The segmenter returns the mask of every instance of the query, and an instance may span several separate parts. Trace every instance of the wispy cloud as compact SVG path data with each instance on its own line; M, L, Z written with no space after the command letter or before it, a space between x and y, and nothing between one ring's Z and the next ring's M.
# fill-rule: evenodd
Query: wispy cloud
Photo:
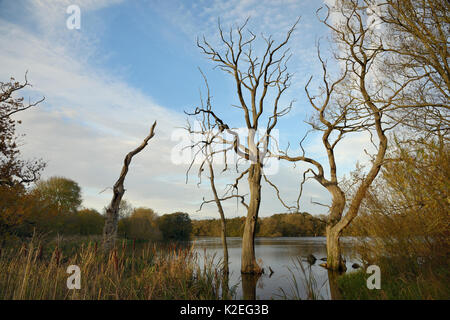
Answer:
M151 96L130 85L114 70L102 68L90 63L90 57L99 55L97 41L103 31L101 19L91 25L82 25L81 31L70 32L65 26L65 5L69 2L37 1L26 1L29 18L36 22L36 28L12 21L0 14L0 42L9 44L0 50L0 79L7 79L11 76L21 79L25 71L29 69L29 79L33 85L30 96L46 96L45 102L37 108L20 114L23 124L20 129L27 134L23 148L25 157L41 157L50 163L43 176L62 175L78 181L82 187L86 206L100 209L108 203L111 194L109 190L99 194L101 190L113 185L119 173L124 155L138 144L147 133L152 122L158 119L157 134L146 149L134 159L126 183L126 197L135 205L143 205L152 207L162 214L179 210L193 213L198 209L203 197L211 197L208 185L197 187L194 175L186 186L184 179L187 165L175 165L171 160L172 149L178 142L171 139L173 130L184 124L185 115L156 103ZM300 1L282 1L276 5L276 1L247 1L237 2L205 1L188 6L183 2L177 4L178 8L172 18L175 25L182 25L193 34L216 32L217 16L221 16L223 24L241 23L247 16L251 16L257 30L267 29L268 33L285 32L302 12ZM270 178L280 186L284 199L292 204L296 199L303 166L293 168L283 164L278 174ZM309 180L305 186L301 209L315 213L324 213L325 209L311 204L310 200L325 202L330 201L326 191L315 181ZM263 187L264 198L261 211L265 216L283 210L271 188L267 186ZM123 5L116 1L78 1L83 13L87 13L103 9L111 5ZM243 207L238 210L235 202L226 203L226 210L230 216L244 214ZM303 44L304 56L299 58L299 68L309 63L308 45ZM217 216L215 206L205 206L202 215ZM358 157L347 152L339 160L345 161ZM227 177L222 177L219 189L224 190ZM288 17L282 15L284 11L289 13ZM160 9L168 5L160 3ZM183 11L186 18L180 18Z

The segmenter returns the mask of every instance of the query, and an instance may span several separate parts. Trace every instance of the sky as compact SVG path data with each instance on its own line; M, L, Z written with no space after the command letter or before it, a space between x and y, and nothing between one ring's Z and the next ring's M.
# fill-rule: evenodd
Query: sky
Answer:
M202 0L198 1L160 0L59 0L0 0L0 81L8 81L11 76L23 82L26 71L32 87L22 92L26 99L46 98L38 107L20 113L21 150L24 158L43 158L48 164L41 177L62 176L75 180L82 187L83 207L101 210L109 203L112 193L111 187L119 176L124 156L142 142L153 121L157 120L156 134L146 149L134 158L125 182L125 198L134 206L150 207L160 214L180 211L189 213L193 218L218 217L217 209L211 203L198 212L203 199L211 199L211 193L205 178L200 185L194 169L186 182L187 162L177 160L180 133L188 118L184 112L194 110L200 103L200 93L205 90L199 67L208 79L214 107L224 120L237 128L243 125L240 111L230 106L238 102L232 78L214 66L196 45L196 39L204 37L214 45L219 45L217 24L219 19L224 29L241 24L250 16L248 28L256 34L272 35L279 42L297 19L302 17L290 41L291 56L288 67L295 76L281 103L287 106L291 100L295 101L291 112L280 121L278 134L281 147L291 145L291 155L299 154L298 143L308 128L305 122L312 113L303 89L310 76L320 79L321 71L316 52L316 44L319 39L326 52L329 32L316 18L316 10L325 3L318 0ZM292 204L296 201L302 172L308 167L279 162L277 171L269 177L279 188L285 201ZM364 159L368 136L351 136L340 144L336 151L340 177L348 173L359 159ZM311 202L329 203L330 199L326 190L313 180L307 180L299 209L315 214L327 213L327 208ZM260 217L285 211L270 186L264 185ZM326 160L318 135L313 135L304 143L307 155ZM72 13L66 11L71 4L80 7L80 29L69 29L66 24ZM234 201L225 203L226 216L231 217L246 215L245 209ZM236 174L221 174L219 169L216 177L220 193Z

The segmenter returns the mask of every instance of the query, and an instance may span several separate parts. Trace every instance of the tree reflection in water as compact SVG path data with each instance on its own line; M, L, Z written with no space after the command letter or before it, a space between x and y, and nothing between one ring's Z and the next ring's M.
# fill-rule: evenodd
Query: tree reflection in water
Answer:
M261 276L260 274L241 274L242 290L243 299L246 300L256 300L256 286Z

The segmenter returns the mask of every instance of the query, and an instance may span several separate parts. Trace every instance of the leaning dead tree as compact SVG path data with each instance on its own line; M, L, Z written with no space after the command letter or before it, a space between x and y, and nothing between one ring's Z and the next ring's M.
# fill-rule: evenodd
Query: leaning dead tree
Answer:
M220 50L214 47L204 38L196 43L204 54L222 70L231 76L234 82L239 105L232 106L242 111L241 115L245 125L246 137L241 140L237 130L227 123L218 115L217 111L210 108L198 107L190 116L209 116L219 130L214 140L225 145L221 152L230 151L246 169L241 171L236 165L239 174L231 188L231 192L238 191L238 185L243 178L247 177L249 193L249 198L242 242L241 272L259 274L262 270L255 258L254 242L257 221L261 200L261 178L268 180L264 171L264 166L269 157L267 152L271 144L278 143L273 139L272 132L278 122L279 118L288 113L292 104L284 108L280 108L280 99L290 84L291 74L287 72L286 62L289 58L289 50L285 48L298 21L294 25L288 32L284 40L277 44L271 37L261 37L265 42L265 48L260 56L256 56L253 50L257 36L248 30L248 36L244 36L244 29L247 24L248 19L243 25L234 29L230 28L229 32L224 32L220 24L218 28L221 42L223 46ZM270 113L263 124L263 115L265 111Z
M402 93L412 82L420 80L422 75L392 82L389 78L380 73L380 65L383 60L383 44L381 36L367 19L367 7L360 6L357 0L338 0L334 8L328 9L326 17L320 20L331 30L336 45L334 49L336 62L341 68L341 72L337 79L331 79L326 61L322 57L318 49L318 55L323 71L322 83L316 95L310 94L311 77L305 88L306 93L314 112L314 118L309 122L314 132L321 132L322 144L327 156L326 166L319 160L306 156L301 142L301 154L297 156L289 156L287 151L281 152L277 157L293 162L301 161L310 165L310 176L327 189L331 197L326 229L327 245L327 267L332 270L346 270L341 253L340 238L343 231L357 215L362 201L384 163L388 142L387 132L397 126L398 122L387 116L395 103L402 98ZM371 139L363 148L370 159L367 172L357 181L356 191L350 199L346 198L345 187L338 177L338 164L336 160L336 148L344 138L352 135L360 136L365 134ZM330 12L334 14L333 22L329 22ZM370 145L375 152L370 152L366 150Z
M125 192L124 185L124 181L126 176L128 172L129 166L133 157L144 149L147 145L149 140L154 137L154 132L156 125L156 120L151 127L150 132L139 147L128 153L125 158L121 172L119 178L116 182L113 187L113 196L111 201L109 205L106 210L106 219L104 228L103 233L103 247L106 252L110 251L114 247L117 234L118 221L119 217L119 209L122 198Z

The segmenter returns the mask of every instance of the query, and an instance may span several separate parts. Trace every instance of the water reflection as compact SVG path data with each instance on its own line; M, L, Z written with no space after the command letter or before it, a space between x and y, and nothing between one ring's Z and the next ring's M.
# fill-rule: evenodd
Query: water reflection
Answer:
M255 300L256 298L256 288L260 275L246 274L242 274L241 276L242 288L242 298L245 300Z
M286 298L293 299L297 298L304 299L310 298L312 288L315 292L316 298L325 299L339 299L336 282L337 275L318 265L324 262L319 259L326 257L326 237L280 238L256 238L255 245L256 256L265 273L259 276L249 275L241 276L240 269L241 239L232 237L227 240L229 252L229 267L230 273L226 280L230 288L235 288L237 299L277 299ZM194 240L194 248L201 255L214 255L218 258L222 257L222 248L220 238L198 238ZM352 271L351 264L356 261L351 248L351 239L342 239L343 253L346 260L347 270ZM314 261L310 256L314 256L318 260ZM269 271L273 269L273 274Z

